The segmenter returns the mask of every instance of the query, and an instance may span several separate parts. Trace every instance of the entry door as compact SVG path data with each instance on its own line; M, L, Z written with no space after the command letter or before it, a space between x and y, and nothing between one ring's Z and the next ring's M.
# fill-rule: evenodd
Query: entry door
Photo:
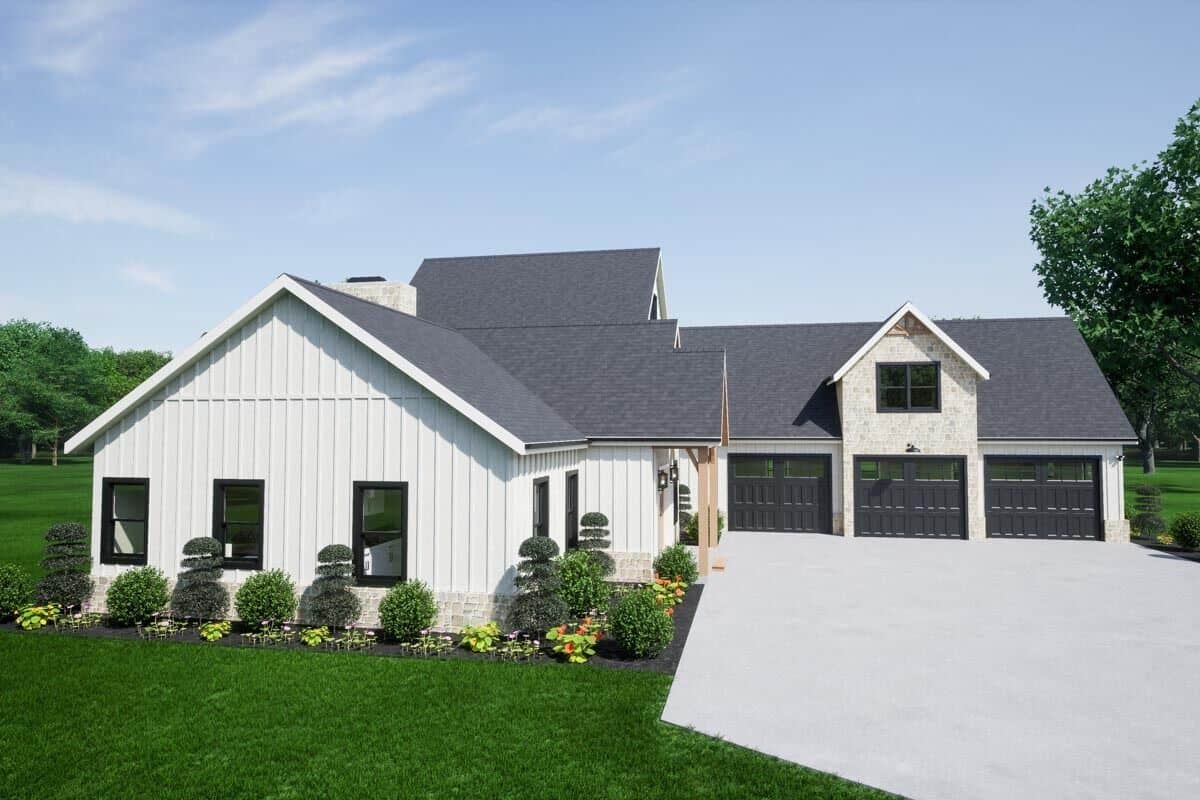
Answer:
M569 472L566 477L565 518L565 526L566 536L565 541L567 550L578 547L578 526L579 522L578 499L578 472Z

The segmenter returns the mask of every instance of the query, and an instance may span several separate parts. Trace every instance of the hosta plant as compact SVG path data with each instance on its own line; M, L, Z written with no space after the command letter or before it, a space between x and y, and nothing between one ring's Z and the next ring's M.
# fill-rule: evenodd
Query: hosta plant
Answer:
M320 626L318 627L311 627L302 629L298 636L300 642L309 647L317 647L334 639L328 626Z
M210 642L217 641L226 636L231 632L232 626L228 620L206 622L199 626L199 637L205 641Z
M553 651L563 657L570 663L586 663L595 653L595 646L603 635L601 625L590 618L585 618L576 626L561 625L546 632L546 638L553 643Z
M501 634L500 625L494 621L478 626L467 626L462 630L460 642L465 647L476 653L486 653L494 651Z
M52 602L42 605L31 605L21 608L18 612L16 622L25 631L38 629L56 620L61 612L61 605Z

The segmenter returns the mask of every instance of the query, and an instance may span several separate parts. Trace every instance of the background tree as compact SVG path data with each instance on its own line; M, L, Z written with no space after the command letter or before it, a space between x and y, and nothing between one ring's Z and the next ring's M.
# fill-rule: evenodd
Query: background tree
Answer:
M169 361L171 357L169 353L147 350L137 350L115 351L111 347L94 351L102 385L100 404L104 409L115 403L135 388Z
M602 567L604 576L611 576L615 570L615 562L608 550L610 546L608 526L609 522L606 516L599 512L588 512L583 515L580 522L582 528L579 533L578 549L588 552L597 563Z
M40 564L47 573L38 584L38 594L41 601L58 603L64 610L80 606L92 595L93 583L90 574L91 563L87 530L79 523L59 523L50 527L45 536L45 557Z
M188 619L215 620L224 618L228 611L230 599L227 587L221 581L223 574L223 546L217 539L210 537L198 537L189 540L184 544L181 564L184 569L179 576L172 597L172 608L175 613Z
M345 627L359 618L361 607L359 597L349 588L353 583L352 551L346 545L334 544L322 548L318 554L317 576L313 585L313 596L309 604L309 615L313 622L332 627Z
M1142 420L1139 431L1145 471L1153 471L1154 418L1163 413L1163 399L1174 391L1173 383L1182 380L1200 387L1200 237L1200 106L1197 102L1175 126L1173 142L1152 162L1111 170L1076 194L1047 189L1031 209L1031 235L1042 256L1035 268L1048 301L1064 309L1076 322L1130 415Z

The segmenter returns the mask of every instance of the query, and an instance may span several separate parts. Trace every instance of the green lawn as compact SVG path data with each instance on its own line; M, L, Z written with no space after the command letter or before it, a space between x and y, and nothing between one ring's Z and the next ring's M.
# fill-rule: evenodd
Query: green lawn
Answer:
M398 659L360 655L311 653L5 632L0 634L4 713L0 717L0 794L7 798L183 797L411 797L530 798L579 796L605 798L883 798L882 793L659 722L671 678L658 674L587 667Z
M90 490L92 474L91 458L63 458L58 467L51 467L47 460L25 465L13 462L0 462L0 562L16 563L27 568L36 576L42 574L39 565L44 544L42 537L49 526L55 522L74 521L90 526Z
M1163 510L1162 515L1168 525L1175 516L1185 511L1200 511L1200 463L1186 462L1159 462L1156 466L1156 472L1150 475L1144 474L1139 463L1131 463L1132 459L1127 459L1125 466L1125 488L1127 517L1132 518L1137 512L1134 506L1135 487L1148 483L1159 487L1162 491Z

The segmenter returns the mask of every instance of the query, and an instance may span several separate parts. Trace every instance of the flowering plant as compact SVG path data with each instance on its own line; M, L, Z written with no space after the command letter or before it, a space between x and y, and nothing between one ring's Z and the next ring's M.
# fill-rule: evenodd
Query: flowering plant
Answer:
M538 655L541 645L540 641L518 631L512 631L504 636L495 649L496 656L503 660L518 661L531 661Z
M407 652L422 656L439 656L453 649L454 645L452 637L445 635L437 635L431 629L427 628L422 630L417 638L410 642L401 643L401 647Z
M155 613L153 622L143 625L138 625L139 636L144 639L163 639L174 638L183 632L188 627L186 623L175 620L169 615L161 617Z
M590 617L586 617L576 626L572 627L565 625L550 629L545 637L553 643L553 651L557 654L565 656L569 663L586 663L595 653L595 645L603 636L601 625Z
M674 611L673 606L682 602L688 584L677 575L673 580L657 576L651 586L655 594L656 601L663 606L668 615L672 616Z
M73 630L89 628L98 626L101 622L103 618L102 614L94 612L81 611L73 614L61 615L53 621L56 629L63 630Z
M334 638L329 645L335 649L354 650L368 649L374 646L376 642L376 635L374 631L365 629L356 629L354 625L350 624L346 628L343 636Z

